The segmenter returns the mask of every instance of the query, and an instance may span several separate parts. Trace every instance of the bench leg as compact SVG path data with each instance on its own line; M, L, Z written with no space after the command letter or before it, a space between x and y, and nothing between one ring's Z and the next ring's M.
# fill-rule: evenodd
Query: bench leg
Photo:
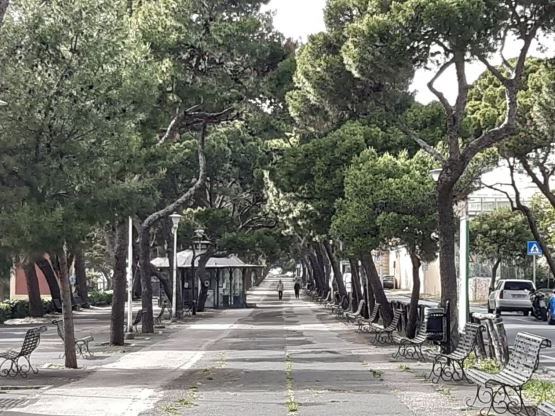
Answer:
M521 415L524 413L529 416L533 416L534 412L530 413L528 409L525 405L522 396L522 389L519 387L515 387L500 385L495 392L492 392L490 406L487 408L480 409L480 415L488 415L492 410L500 414L506 413L508 412L514 415Z
M466 401L466 405L469 407L473 407L478 402L484 404L493 403L494 394L491 388L479 385L477 385L476 393L473 401L471 398ZM487 411L491 410L491 406Z
M0 376L5 377L15 377L19 375L25 379L29 373L37 374L39 369L35 369L31 364L30 360L30 356L22 356L12 359L5 359L0 365ZM22 364L19 363L22 361Z
M15 377L17 374L17 365L15 361L11 359L4 359L0 364L0 376L5 377Z

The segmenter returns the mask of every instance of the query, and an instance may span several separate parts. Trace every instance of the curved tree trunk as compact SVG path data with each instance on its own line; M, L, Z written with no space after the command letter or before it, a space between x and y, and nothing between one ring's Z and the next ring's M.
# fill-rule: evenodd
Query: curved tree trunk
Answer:
M24 263L23 268L25 273L29 303L29 313L31 317L42 317L44 314L44 310L41 298L39 285L34 262L30 261Z
M173 236L171 220L167 218L162 221L162 231L166 245L166 255L169 261L169 266L170 276L172 276L173 270L174 253L173 252ZM177 271L176 278L176 318L180 320L183 316L183 306L182 287L181 276L178 269ZM170 301L173 299L173 278L171 277L169 285L170 291L168 295L167 286L163 286Z
M318 262L317 257L313 252L309 252L309 259L315 279L316 287L317 290L320 295L323 296L327 294L328 288L325 284L325 278L323 274L323 270Z
M81 306L85 308L90 308L88 296L88 292L86 272L85 261L83 251L81 247L77 247L75 250L74 264L76 281L76 287L77 293L83 302Z
M75 345L74 327L72 311L71 293L71 289L69 281L67 256L65 247L62 247L58 253L59 263L59 269L60 283L62 291L63 305L64 341L65 363L65 368L77 368L77 361Z
M365 309L365 318L369 318L375 306L375 299L372 287L369 283L369 279L367 275L366 271L363 266L360 270L363 280L362 278L365 299L367 302L367 306ZM362 265L362 255L359 255L360 261Z
M126 279L126 266L127 244L127 229L125 221L124 223L118 223L116 228L115 256L113 278L113 292L111 312L110 331L110 344L120 346L124 345L124 325L125 313L126 291L127 284Z
M62 300L60 291L60 287L52 264L42 256L35 259L37 265L44 275L48 285L52 300L58 300L60 305L62 304ZM53 301L53 305L57 312L61 312L61 310Z
M498 258L495 262L492 268L492 273L489 290L489 293L493 292L495 290L495 286L497 277L497 274L498 268L501 262L501 258Z
M330 287L334 286L330 284L331 282L330 267L323 249L321 243L314 243L314 248L316 255L317 263L319 266L321 271L321 275L323 279L324 289L325 293L330 292Z
M335 282L337 286L340 296L346 296L347 293L343 279L339 262L334 252L333 248L328 240L325 240L323 243L324 248L332 268Z
M349 260L351 268L351 283L354 300L353 303L353 313L358 309L358 305L363 298L360 280L360 275L357 260L351 257L350 256Z
M390 323L393 317L393 314L391 306L387 299L374 262L371 254L365 253L361 257L362 264L374 295L375 301L381 305L382 316L383 320L386 325Z
M150 260L150 229L155 223L168 216L180 209L191 201L199 189L203 187L206 180L206 170L205 143L207 124L212 121L205 121L202 126L197 145L199 168L198 178L190 188L175 201L164 208L148 216L142 223L139 228L139 249L142 291L141 294L143 310L142 327L142 332L147 333L154 333L154 323L152 303L151 267ZM187 117L186 112L180 117ZM214 117L218 117L217 113Z
M412 274L413 286L411 295L406 333L407 337L414 338L416 331L418 316L419 305L420 285L420 274L421 260L417 254L413 250L410 252L410 256L412 264Z

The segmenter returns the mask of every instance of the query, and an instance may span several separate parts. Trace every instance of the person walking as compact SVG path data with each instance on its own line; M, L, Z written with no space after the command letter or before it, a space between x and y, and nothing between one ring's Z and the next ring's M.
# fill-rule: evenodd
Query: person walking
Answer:
M555 325L555 290L553 290L553 292L549 300L548 309L548 324L551 325Z
M300 293L301 285L298 279L295 281L294 288L295 298L298 299L299 299Z
M279 300L282 300L284 287L282 280L281 279L278 281L277 288Z

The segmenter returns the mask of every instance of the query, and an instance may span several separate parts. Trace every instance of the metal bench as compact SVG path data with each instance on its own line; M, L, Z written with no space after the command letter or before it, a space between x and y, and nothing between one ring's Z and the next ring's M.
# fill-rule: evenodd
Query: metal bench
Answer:
M342 308L342 305L346 297L346 295L342 295L339 299L339 301L334 302L330 307L330 314L337 314L338 309Z
M345 318L347 322L352 323L356 322L357 319L362 316L362 311L365 305L365 300L360 300L357 310L357 311L353 313L349 312L345 313Z
M165 311L166 313L167 306L166 302L163 302L162 305L161 309L159 313L155 318L155 325L160 326L162 325L162 322ZM170 312L170 320L171 318L171 310Z
M464 362L471 352L475 351L478 333L483 330L483 326L477 324L467 323L464 328L464 330L460 337L457 347L453 352L446 354L442 353L438 354L434 357L432 369L427 379L434 383L438 383L440 379L446 381L456 381L467 380L464 368Z
M422 320L422 321L417 331L417 335L413 338L398 335L393 337L394 341L399 344L398 349L393 355L393 358L397 358L401 357L411 359L424 359L422 351L422 347L428 339L427 325L428 321L426 315Z
M25 378L31 372L38 374L38 369L33 368L30 361L30 357L40 343L40 334L47 330L46 326L43 326L27 330L21 348L18 350L10 350L0 353L0 359L3 360L0 364L0 376L5 377L15 377L19 375ZM21 360L24 363L20 364Z
M524 404L522 397L522 388L530 379L538 367L541 348L551 347L551 343L548 339L532 334L521 332L516 335L514 346L509 356L509 360L503 369L498 373L492 374L476 369L467 369L466 374L468 379L477 385L477 391L472 403L468 400L467 405L472 406L477 402L488 405L480 410L480 414L488 414L492 410L498 413L509 412L513 414L519 414L523 411L529 415L528 410Z
M86 337L75 339L75 346L79 355L83 358L91 358L93 355L89 348L89 343L95 339L91 336L86 336ZM64 331L64 325L63 320L53 320L52 323L56 325L58 335L62 340L65 344Z
M536 416L555 416L555 404L544 402L537 407Z
M394 314L392 319L388 326L382 326L375 324L371 324L367 332L374 335L373 343L383 344L393 341L393 333L398 330L399 323L402 313L401 309L394 309Z
M342 301L340 302L338 306L335 310L335 313L336 319L341 319L345 318L345 314L349 312L351 310L352 300L349 295L346 295L342 297Z
M367 319L360 317L357 321L358 327L357 332L361 332L365 331L370 328L373 323L378 317L380 312L381 306L379 303L375 303L374 307L368 319Z

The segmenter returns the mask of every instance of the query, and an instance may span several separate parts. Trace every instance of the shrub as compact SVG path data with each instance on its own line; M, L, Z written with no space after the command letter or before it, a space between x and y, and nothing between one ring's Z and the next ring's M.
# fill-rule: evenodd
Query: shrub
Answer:
M0 302L0 323L4 322L12 317L11 306L9 303L5 302Z
M89 301L91 305L110 305L112 302L112 291L101 292L97 291L91 291L89 294Z

